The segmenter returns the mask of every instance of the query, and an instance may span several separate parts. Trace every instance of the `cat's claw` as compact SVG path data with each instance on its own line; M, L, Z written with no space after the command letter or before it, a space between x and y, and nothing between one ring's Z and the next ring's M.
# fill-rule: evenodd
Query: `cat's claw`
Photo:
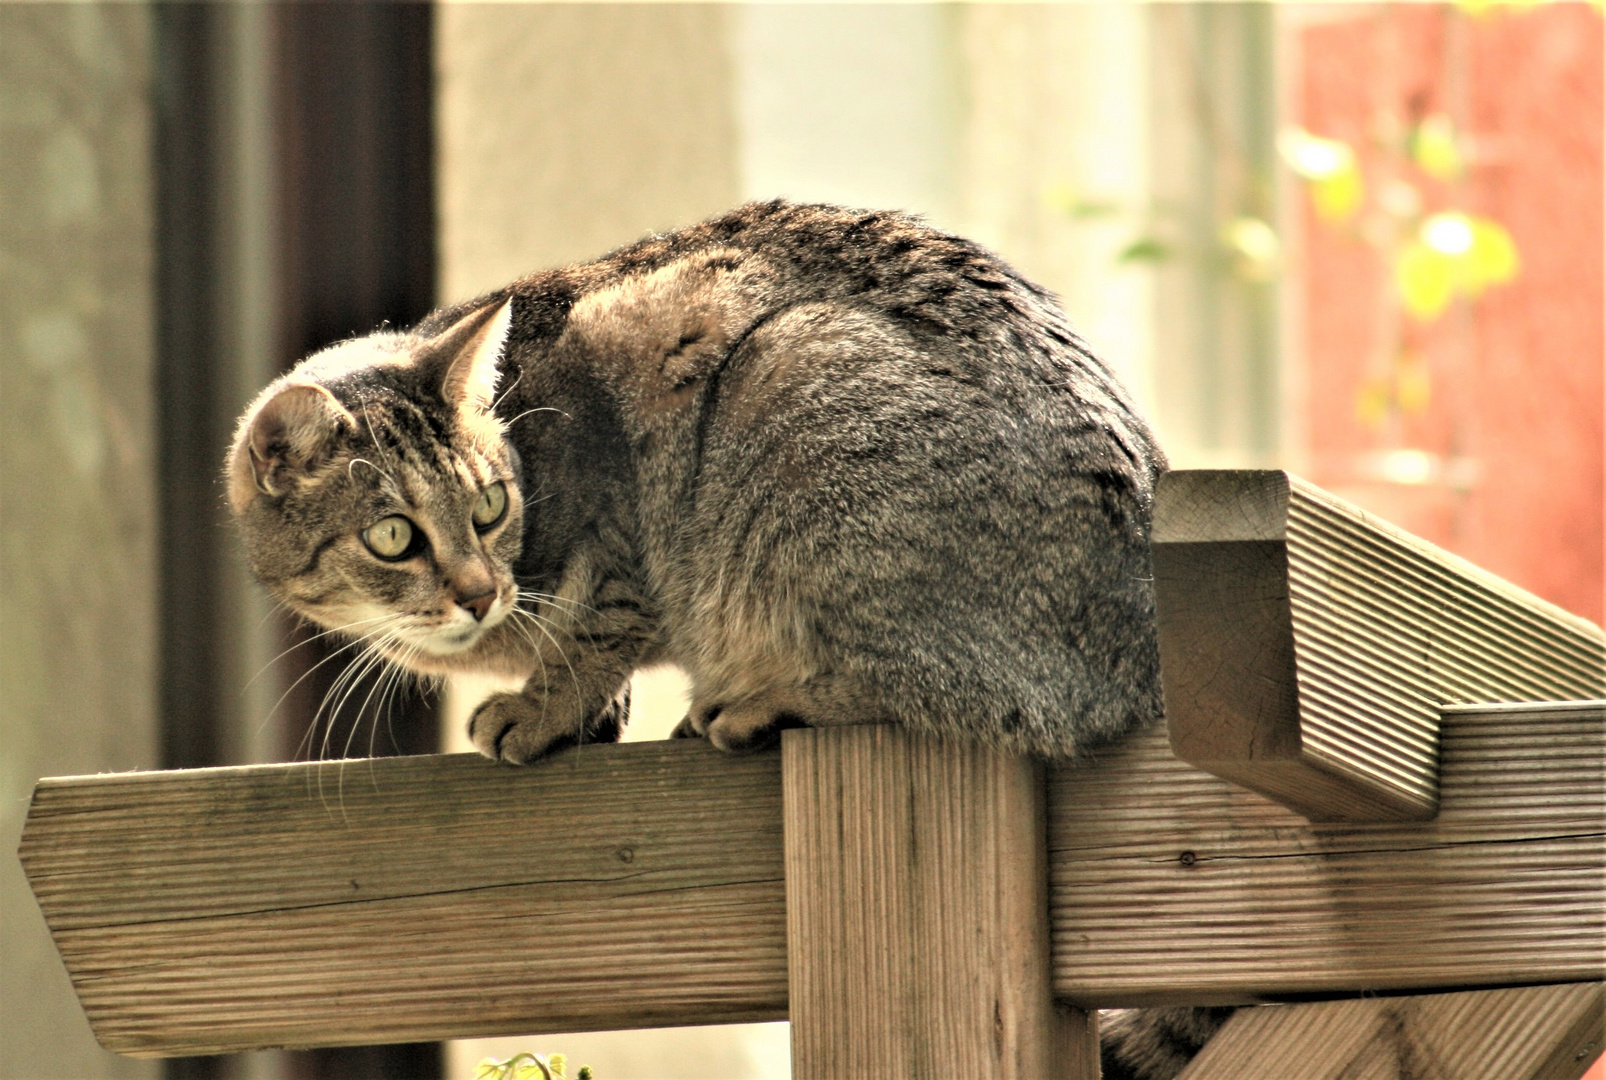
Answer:
M628 699L613 701L589 723L575 720L554 720L553 711L519 693L497 693L486 699L475 711L468 722L468 734L476 749L486 757L511 764L524 765L563 748L583 742L613 742L618 740Z

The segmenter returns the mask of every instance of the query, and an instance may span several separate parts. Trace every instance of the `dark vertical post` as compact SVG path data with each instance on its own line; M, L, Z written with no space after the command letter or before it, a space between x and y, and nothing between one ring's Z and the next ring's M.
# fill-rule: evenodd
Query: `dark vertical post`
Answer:
M279 162L279 284L280 338L286 363L337 340L387 325L408 325L427 313L435 303L435 243L431 8L428 4L310 3L275 8L275 108ZM286 757L432 752L439 743L435 701L420 692L407 693L396 706L380 710L370 674L347 698L341 715L318 714L344 671L342 662L322 663L338 645L287 625L286 632L299 641L285 677L291 683L308 673L284 709ZM290 1073L299 1080L400 1080L441 1075L442 1057L438 1043L322 1049L290 1054Z
M219 142L213 57L219 42L217 9L201 4L164 4L154 7L154 163L156 174L157 407L158 411L160 624L159 713L162 719L162 764L169 769L220 764L221 703L227 690L217 683L223 670L215 630L223 517L216 480L222 449L215 385L222 369L217 353L218 266L216 146Z
M262 305L276 313L276 360L281 367L332 341L388 324L407 325L432 308L435 284L432 10L428 4L316 3L271 7L259 22L272 91L232 80L242 34L254 33L231 5L172 3L154 7L155 127L161 543L161 705L164 766L193 767L228 763L228 707L241 691L229 649L228 527L218 475L238 404L238 373L228 328L238 288L228 246L239 241L235 146L238 94L256 93L273 118L267 182L274 206L246 208L271 220L272 296ZM431 752L438 746L435 707L429 696L414 692L381 713L362 682L330 730L317 713L340 674L339 660L317 667L331 648L284 622L284 637L301 641L278 674L284 687L318 667L279 709L281 756ZM311 1051L288 1055L289 1072L298 1078L437 1077L442 1065L438 1044ZM239 1071L224 1057L171 1061L169 1077L221 1078Z

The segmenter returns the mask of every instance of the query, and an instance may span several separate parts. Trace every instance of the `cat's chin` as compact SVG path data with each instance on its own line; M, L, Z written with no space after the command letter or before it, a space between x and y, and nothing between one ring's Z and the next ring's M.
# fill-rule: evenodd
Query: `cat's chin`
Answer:
M412 644L428 658L448 665L455 659L460 659L472 652L484 641L491 631L506 619L507 608L499 612L493 611L483 621L466 624L449 625L418 636Z

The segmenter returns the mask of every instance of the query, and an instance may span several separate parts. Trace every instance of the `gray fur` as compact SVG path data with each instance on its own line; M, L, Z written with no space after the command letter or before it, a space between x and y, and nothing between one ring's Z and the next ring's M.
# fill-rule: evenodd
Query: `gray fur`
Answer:
M1103 1080L1171 1080L1179 1074L1235 1011L1232 1007L1196 1008L1175 1007L1137 1010L1113 1010L1100 1013L1101 1073Z
M595 262L541 273L428 319L411 333L350 341L306 361L286 380L316 383L347 410L303 465L285 442L274 475L296 479L281 491L254 482L246 443L276 384L245 418L231 461L231 490L254 567L281 599L328 626L339 617L303 601L346 586L381 604L450 611L453 567L480 566L496 578L501 618L468 649L443 656L404 633L389 655L420 671L492 669L531 675L523 693L492 698L474 718L472 735L483 752L521 763L588 732L636 667L669 660L689 672L695 693L685 729L732 750L764 741L778 724L889 722L1045 755L1071 756L1160 715L1147 537L1154 481L1165 460L1122 389L1070 330L1054 300L983 249L902 216L777 203L754 204L687 230L646 240ZM489 315L512 301L491 431L473 403L448 403L442 374ZM350 538L384 512L428 515L450 567L428 550L406 567L376 563ZM460 518L489 477L518 481L506 529L480 547Z

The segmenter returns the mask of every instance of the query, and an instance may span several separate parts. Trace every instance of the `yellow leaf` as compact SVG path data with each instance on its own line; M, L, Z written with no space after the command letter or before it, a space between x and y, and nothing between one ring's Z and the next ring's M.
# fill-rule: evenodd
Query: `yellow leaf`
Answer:
M1453 122L1445 114L1434 114L1424 119L1418 126L1411 139L1411 152L1419 166L1430 175L1442 180L1450 180L1460 175L1463 169L1463 162Z
M1472 295L1476 295L1489 286L1513 281L1520 270L1520 260L1515 244L1508 231L1498 223L1488 218L1476 217L1471 222L1471 244L1466 256L1466 289Z
M1432 249L1419 240L1409 243L1398 255L1395 266L1396 287L1408 311L1420 320L1430 320L1443 312L1452 298L1456 277L1453 259Z
M1454 258L1467 255L1474 245L1474 231L1472 219L1465 214L1453 211L1435 213L1424 221L1419 230L1420 241L1436 253Z
M1281 253L1280 239L1272 226L1262 219L1246 215L1233 218L1221 227L1221 242L1234 256L1234 270L1241 278L1251 281L1266 281L1274 278Z
M1292 171L1306 180L1317 181L1330 178L1355 168L1355 153L1346 142L1316 136L1299 127L1287 127L1279 134L1277 141L1279 152Z
M1287 127L1278 134L1278 151L1292 171L1310 184L1313 202L1318 213L1324 220L1337 221L1347 218L1359 207L1365 192L1356 154L1347 142L1315 136L1301 127Z
M1431 377L1428 365L1420 355L1408 354L1401 359L1395 374L1395 399L1401 411L1411 415L1418 415L1426 411L1431 399Z
M1328 222L1342 221L1352 216L1361 204L1364 196L1364 185L1359 170L1352 165L1349 169L1312 183L1311 192L1314 206L1319 216Z
M1356 405L1357 418L1368 427L1375 428L1379 427L1387 417L1389 406L1389 391L1386 381L1379 379L1372 379L1362 386L1357 396Z

